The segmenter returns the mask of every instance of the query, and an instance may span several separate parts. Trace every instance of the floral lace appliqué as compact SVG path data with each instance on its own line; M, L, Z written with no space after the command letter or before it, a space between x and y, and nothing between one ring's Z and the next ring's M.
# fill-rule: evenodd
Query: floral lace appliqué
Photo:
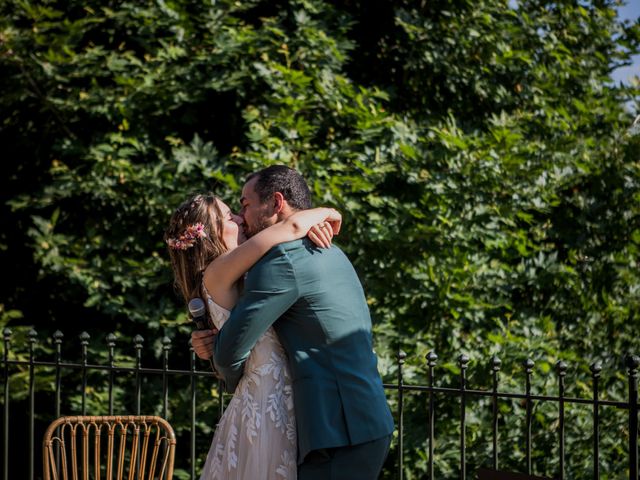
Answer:
M296 432L291 381L286 355L274 331L271 327L257 343L246 361L244 373L232 398L218 424L200 479L205 480L295 480L297 473ZM212 322L216 327L221 328L230 313L216 304L209 295L207 299Z

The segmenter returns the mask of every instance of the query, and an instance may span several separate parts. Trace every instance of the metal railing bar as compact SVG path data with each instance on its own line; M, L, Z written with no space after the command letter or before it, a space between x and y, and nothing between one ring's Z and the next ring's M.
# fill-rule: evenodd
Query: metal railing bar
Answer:
M191 373L190 378L191 408L191 427L190 434L191 438L190 447L190 467L191 479L195 478L195 462L196 454L195 450L196 438L195 426L196 418L196 376ZM190 341L189 340L191 371L195 373L196 356Z
M141 387L142 377L141 373L142 357L142 351L143 337L140 335L136 335L133 340L136 353L136 362L134 370L135 374L135 388L136 410L135 408L136 415L140 415L141 407ZM163 369L158 371L164 373Z
M628 422L629 440L629 476L630 480L638 480L638 402L638 367L640 367L640 357L633 355L629 355L626 359L626 364L628 368L628 390L629 418Z
M224 383L222 380L218 379L218 390L219 406L218 419L219 421L224 412L225 405L224 401L225 397L225 392Z
M531 376L535 365L533 359L527 359L524 363L526 375L525 395L526 405L525 430L526 440L526 473L530 475L532 474L532 436L531 432L532 422L532 409L531 386Z
M90 335L86 332L82 332L79 337L81 341L82 361L82 398L81 409L82 415L86 415L86 396L87 388L88 372L87 368L88 362L88 353L87 351L89 343Z
M163 373L162 377L163 383L162 395L163 399L163 418L167 418L168 408L168 401L169 403L168 392L169 388L168 381L168 376L166 372L168 368L169 360L169 353L171 346L171 340L166 336L162 339L163 347Z
M429 352L426 357L429 371L429 385L431 389L428 391L429 395L429 426L428 430L429 442L428 467L428 478L432 480L434 477L434 444L435 418L434 389L434 370L438 356L433 352Z
M558 376L559 400L559 427L558 431L559 451L559 480L564 480L565 462L565 405L564 396L565 386L564 381L567 369L567 364L562 361L558 361L556 365Z
M398 410L397 414L398 418L398 471L397 473L399 480L403 480L403 453L404 449L403 434L404 425L403 418L404 397L403 396L404 390L402 389L403 383L403 372L402 368L404 364L406 356L406 353L401 350L397 354L398 372Z
M559 401L559 397L555 396L534 394L529 395L510 392L503 392L497 391L497 397L505 399L509 398L516 399L529 399L538 401ZM460 395L460 388L440 387L418 386L403 385L403 391L426 392L443 393L449 395ZM617 407L624 410L628 409L628 403L620 401L604 400L600 400L598 405ZM467 389L464 394L483 397L493 397L495 393L491 390L481 390ZM590 399L573 397L563 397L564 403L570 403L592 405L594 400ZM385 383L383 387L390 390L397 389L397 385Z
M117 372L134 373L138 371L142 373L160 374L165 373L175 375L182 375L209 376L216 377L212 371L202 370L197 370L193 371L187 370L155 368L143 367L137 368L134 366L128 366L118 365L114 366L88 363L86 367L89 370L112 370ZM64 362L57 363L54 361L50 361L34 360L33 365L47 367L58 367L79 370L86 368L82 363ZM30 366L29 360L12 360L10 359L5 362L9 365L15 365Z
M601 362L595 362L589 367L592 373L593 383L593 423L594 427L593 438L593 449L594 453L593 464L593 476L594 480L599 480L600 476L599 461L599 431L600 427L599 410L599 377L602 370L602 366Z
M3 329L4 345L3 359L4 365L4 390L3 399L4 403L3 407L3 480L8 480L9 448L9 372L8 353L10 349L11 339L11 330L7 328Z
M470 360L468 356L464 354L461 354L458 359L460 370L460 476L461 480L466 480L466 437L465 433L466 407L466 371Z
M113 390L115 377L115 373L114 369L115 365L115 344L116 338L115 334L112 333L107 336L109 371L108 398L108 409L109 415L113 415L114 407L113 409L114 397Z
M29 385L28 389L29 403L29 432L28 436L29 448L29 455L28 478L32 480L34 479L34 452L35 440L34 436L35 422L35 367L33 363L34 357L34 350L37 339L37 332L32 328L28 333L29 341Z
M62 342L64 335L60 330L56 330L53 335L56 353L55 354L56 363L55 374L56 377L55 382L55 418L60 418L62 406L61 407L62 399L61 395L62 393L62 378L60 364L62 357L61 351L62 347ZM55 461L56 468L59 472L60 464L60 450L56 448ZM60 434L60 428L57 428L55 434L58 438Z
M491 361L493 387L492 392L493 393L492 400L492 466L494 470L498 470L498 402L498 385L499 373L501 366L501 361L497 356L493 356Z

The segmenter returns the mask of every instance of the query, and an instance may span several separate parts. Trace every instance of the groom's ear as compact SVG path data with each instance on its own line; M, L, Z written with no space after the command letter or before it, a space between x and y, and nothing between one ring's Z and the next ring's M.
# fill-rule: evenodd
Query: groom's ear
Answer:
M274 195L273 199L274 205L274 214L276 215L280 214L285 207L286 203L286 199L285 201L283 194L279 192L275 192Z

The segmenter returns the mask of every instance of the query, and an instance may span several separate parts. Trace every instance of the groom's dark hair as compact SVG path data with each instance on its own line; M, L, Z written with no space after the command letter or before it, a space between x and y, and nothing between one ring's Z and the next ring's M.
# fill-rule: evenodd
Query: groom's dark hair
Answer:
M293 169L283 165L273 165L247 176L246 183L256 177L255 190L262 204L267 201L277 192L280 192L291 208L297 210L302 210L312 208L311 196L309 188L306 182L300 173Z

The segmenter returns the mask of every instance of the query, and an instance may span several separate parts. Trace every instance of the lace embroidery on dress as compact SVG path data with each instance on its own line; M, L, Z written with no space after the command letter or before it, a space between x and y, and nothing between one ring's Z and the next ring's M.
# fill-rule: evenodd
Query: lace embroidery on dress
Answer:
M217 426L213 439L200 479L205 480L221 479L228 480L295 480L297 475L297 453L295 420L293 408L293 393L286 355L273 329L269 328L253 348L245 364L244 373L234 393ZM207 292L207 300L211 319L216 328L221 328L230 315L229 311L215 303Z

